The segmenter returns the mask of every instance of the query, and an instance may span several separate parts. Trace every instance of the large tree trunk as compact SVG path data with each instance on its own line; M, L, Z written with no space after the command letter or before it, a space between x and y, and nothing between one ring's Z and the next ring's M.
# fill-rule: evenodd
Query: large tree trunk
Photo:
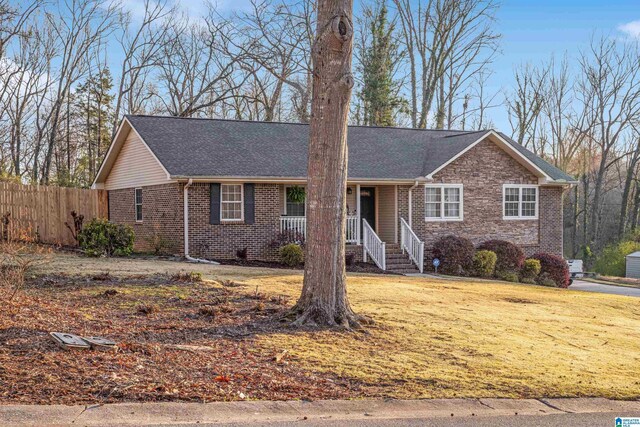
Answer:
M320 0L318 4L318 16L315 43L313 49L313 87L308 160L307 225L306 254L303 289L301 296L293 310L297 317L295 325L358 327L360 318L350 308L346 292L345 251L346 204L345 197L347 177L347 123L351 91L354 81L351 70L353 28L352 23L352 0Z

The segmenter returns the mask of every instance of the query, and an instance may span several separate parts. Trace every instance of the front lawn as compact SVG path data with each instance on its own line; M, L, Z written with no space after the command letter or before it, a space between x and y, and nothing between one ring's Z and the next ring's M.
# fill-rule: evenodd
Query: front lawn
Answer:
M142 259L92 259L57 253L52 263L44 267L12 307L5 305L0 313L0 403L60 403L171 400L209 401L213 400L389 397L404 398L597 396L628 399L640 397L640 301L635 298L485 281L428 279L383 275L349 275L349 296L355 309L377 321L366 334L290 330L276 318L294 303L300 291L302 274L294 271L201 265ZM122 344L118 353L61 350L46 336L49 330L108 336ZM181 270L203 272L205 281L191 283L174 276Z

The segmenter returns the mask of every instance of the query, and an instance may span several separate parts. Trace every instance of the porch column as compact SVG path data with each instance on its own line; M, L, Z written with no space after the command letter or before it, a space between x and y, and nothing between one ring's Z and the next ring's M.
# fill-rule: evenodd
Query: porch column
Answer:
M357 228L357 245L361 245L361 216L360 195L360 184L356 184L356 207L357 225L356 230Z

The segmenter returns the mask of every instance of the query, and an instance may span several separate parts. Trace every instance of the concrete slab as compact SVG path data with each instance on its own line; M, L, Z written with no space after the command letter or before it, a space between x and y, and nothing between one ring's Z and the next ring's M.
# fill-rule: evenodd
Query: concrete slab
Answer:
M285 423L304 420L315 421L340 420L344 421L406 419L432 419L476 417L493 417L521 415L536 416L555 414L594 412L640 412L640 402L617 402L604 399L550 399L546 401L531 399L519 400L497 399L436 399L432 400L368 400L346 401L300 401L278 402L262 401L240 402L217 402L204 404L171 402L165 403L130 403L88 406L38 405L12 405L0 406L0 425L8 427L56 426L80 425L90 427L103 426L123 426L204 424Z

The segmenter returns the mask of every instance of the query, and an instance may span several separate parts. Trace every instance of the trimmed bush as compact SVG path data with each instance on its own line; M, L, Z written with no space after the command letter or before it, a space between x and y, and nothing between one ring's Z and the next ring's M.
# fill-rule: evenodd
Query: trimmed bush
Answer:
M304 252L301 246L294 243L290 243L280 248L279 251L280 258L282 263L288 266L292 267L300 265L304 262Z
M488 240L479 245L478 250L489 250L494 252L497 257L495 268L496 274L499 272L512 272L519 271L522 267L525 257L524 253L520 247L510 242L502 240Z
M517 273L512 271L502 271L496 273L499 279L510 282L517 282L519 281L519 277Z
M640 243L632 240L625 240L605 247L602 252L597 258L593 267L597 273L607 276L613 276L624 277L626 273L626 256L633 252L640 250Z
M473 262L474 270L477 275L481 277L489 277L493 276L497 259L497 255L493 252L488 250L480 250L476 251L473 257Z
M432 257L440 259L439 271L445 274L460 275L467 275L472 272L475 249L471 241L465 238L450 235L441 238L434 242L432 252Z
M526 279L528 281L524 283L530 283L530 281L534 281L541 272L541 265L540 261L536 259L529 258L524 261L523 266L520 272L520 276L523 283Z
M86 224L78 236L78 241L81 249L89 256L128 256L133 252L134 236L133 229L127 225L116 224L104 219L99 219L95 218Z
M568 264L566 262L562 257L546 253L536 253L530 258L539 260L541 265L541 277L547 278L553 281L556 287L565 288L569 286L570 280L570 276Z

